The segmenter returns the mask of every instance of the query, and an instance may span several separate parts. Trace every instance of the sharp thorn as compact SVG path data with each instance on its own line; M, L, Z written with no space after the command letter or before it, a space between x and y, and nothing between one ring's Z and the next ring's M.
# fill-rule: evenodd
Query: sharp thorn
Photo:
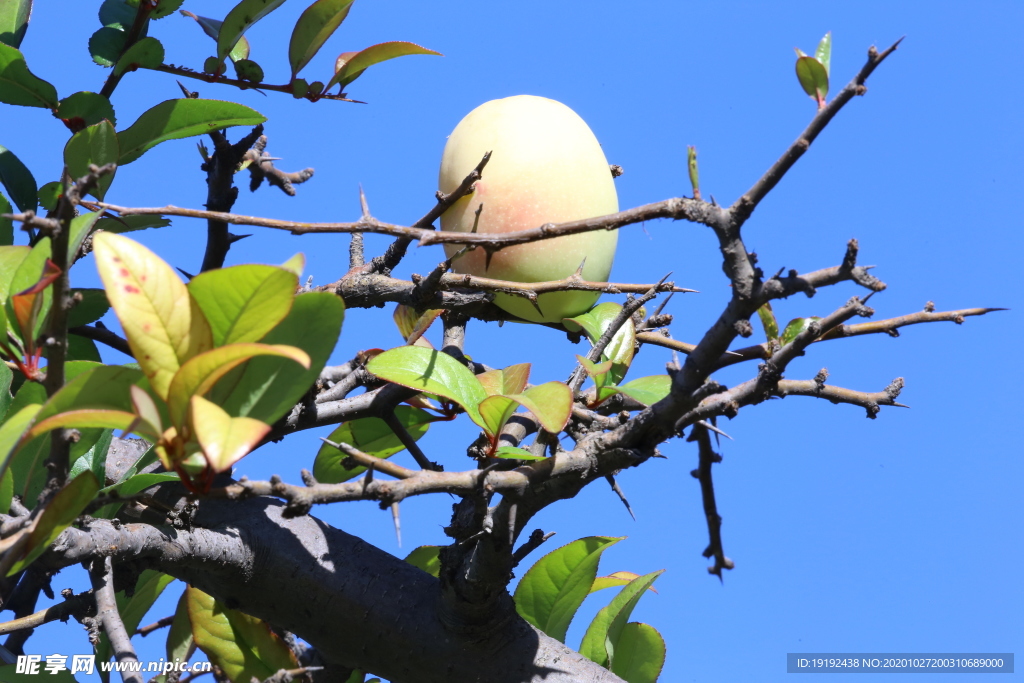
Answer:
M626 508L633 520L636 521L636 517L632 510L630 505L624 493L618 484L613 475L607 475L606 479L609 483L613 491L614 491Z
M401 548L402 544L399 505L398 501L391 504L391 509L396 535L398 547Z

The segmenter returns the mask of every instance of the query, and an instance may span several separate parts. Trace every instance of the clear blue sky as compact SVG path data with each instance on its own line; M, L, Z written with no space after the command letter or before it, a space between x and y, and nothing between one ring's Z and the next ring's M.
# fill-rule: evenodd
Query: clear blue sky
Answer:
M243 186L236 212L312 221L355 220L361 183L376 217L408 225L431 207L444 138L466 112L489 99L524 93L551 97L570 105L590 124L612 162L626 168L617 185L622 208L686 194L685 145L699 148L702 188L726 205L742 194L796 137L815 112L794 77L794 46L811 52L824 32L833 31L832 76L836 91L862 66L867 48L907 40L868 82L869 94L850 103L744 227L744 237L767 273L783 267L806 271L838 264L848 238L860 239L861 256L890 287L871 301L879 319L914 312L931 299L940 310L992 305L1015 309L983 318L905 329L899 340L881 336L821 344L789 368L788 378L809 378L826 366L834 384L875 392L902 375L909 409L887 409L873 422L859 409L795 397L747 409L722 425L732 436L714 473L726 552L737 564L722 584L707 574L701 552L707 543L692 446L677 440L663 446L667 457L619 476L639 520L633 522L602 481L538 517L534 525L559 533L545 551L586 535L630 536L604 556L602 571L668 569L633 615L659 629L669 645L663 681L783 680L787 652L1023 652L1021 403L1020 296L1022 145L1019 35L1024 9L1019 3L800 3L423 2L358 0L346 22L302 75L327 80L335 55L386 40L409 40L444 53L445 57L409 57L372 68L348 90L369 105L303 101L187 81L202 97L240 100L268 116L269 149L286 171L311 166L317 174L293 199L264 188L252 196ZM696 343L730 296L710 230L685 223L655 222L623 229L613 280L651 283L670 271L678 284L702 291L673 299L674 337ZM100 90L106 71L90 63L86 48L98 3L39 3L23 47L32 71L54 83L62 97L80 90ZM120 172L107 198L124 205L202 206L206 189L193 140L168 142ZM494 367L531 360L534 381L565 379L581 349L548 328L473 323L469 331L468 353ZM397 549L389 515L367 502L316 509L316 515L401 557L417 545L442 543L451 500L438 496L403 502L403 549ZM293 237L256 228L230 252L230 263L277 262L301 250L316 285L333 281L348 268L346 236ZM66 131L44 111L5 108L1 141L30 165L40 183L57 178ZM296 436L244 459L238 473L298 481L326 431ZM273 83L287 79L287 33L306 3L292 0L250 32L253 54ZM181 96L173 77L141 71L127 76L113 97L121 129L158 101ZM181 218L168 228L135 234L173 264L194 272L200 264L206 227ZM400 344L388 310L350 310L335 359L342 363L359 349ZM175 15L151 27L167 48L167 61L199 68L214 46L189 20ZM469 466L462 447L476 430L459 423L436 426L423 442L427 454L451 469ZM860 291L846 284L777 304L779 318L826 314ZM90 651L76 625L41 628L28 650L42 654ZM425 272L443 258L440 248L415 249L398 273ZM645 347L631 376L663 372L667 351ZM612 596L605 591L584 606L567 641L575 648L592 614ZM223 18L230 2L186 2L185 9ZM720 374L719 381L735 385L757 370L742 365ZM80 568L58 575L53 588L84 585ZM162 634L143 641L142 659L162 656ZM95 282L91 263L83 263L76 284ZM171 613L169 598L156 606L147 622ZM388 240L367 238L371 256Z

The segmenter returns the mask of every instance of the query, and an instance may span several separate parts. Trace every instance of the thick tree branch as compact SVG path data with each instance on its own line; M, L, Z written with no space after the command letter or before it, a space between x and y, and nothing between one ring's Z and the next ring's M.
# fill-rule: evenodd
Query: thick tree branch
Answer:
M121 663L136 663L138 659L118 610L115 597L112 557L106 556L93 558L93 566L90 572L97 611L97 618L108 637L116 660ZM143 677L137 672L122 669L122 677L125 683L143 683Z

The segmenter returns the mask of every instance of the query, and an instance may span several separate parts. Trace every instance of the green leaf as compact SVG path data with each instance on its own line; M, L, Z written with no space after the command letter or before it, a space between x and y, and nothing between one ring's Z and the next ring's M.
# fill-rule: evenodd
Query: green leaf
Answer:
M346 443L366 453L379 458L388 458L404 449L404 446L388 425L381 419L374 417L366 417L343 423L330 434L328 440L335 443ZM364 472L366 468L360 465L350 469L343 468L342 463L346 458L345 454L325 442L320 448L315 459L313 472L316 479L323 483L340 483L354 478ZM418 441L427 431L430 423L436 420L429 412L409 406L401 405L395 408L395 416L414 440Z
M831 31L828 31L819 43L816 49L815 56L825 69L826 75L830 75L830 61L832 36Z
M622 305L612 302L606 302L597 305L589 311L579 316L563 319L563 324L570 332L584 332L592 344L596 344L622 310ZM631 319L627 319L613 337L602 354L601 359L614 362L610 372L612 382L616 383L622 379L632 361L635 343L635 327Z
M0 217L0 246L8 246L13 245L14 235L13 220ZM9 201L0 193L0 215L14 213L13 208Z
M187 661L189 653L193 645L193 639L191 629L191 624L188 613L188 606L186 593L184 591L179 599L168 634L166 644L167 661Z
M19 47L26 32L32 7L32 0L6 0L0 3L0 42L15 48Z
M790 343L813 322L820 320L822 318L815 316L803 318L795 318L788 323L782 334L781 341L783 346Z
M439 552L443 546L433 546L427 545L418 547L411 552L405 559L405 561L435 577L439 577L440 565Z
M595 578L601 553L623 538L591 536L573 542L547 554L534 564L520 581L514 596L517 610L521 616L546 634L563 642L569 625L577 610L587 596Z
M779 334L777 321L771 306L770 302L767 302L758 309L758 314L767 339L769 341L778 339Z
M804 56L798 58L796 64L796 73L801 86L808 95L818 101L820 109L823 104L829 88L829 79L827 71L820 61L813 57Z
M170 15L182 5L184 0L157 0L155 8L151 12L149 17L155 20L163 18Z
M89 39L88 48L94 62L100 66L109 67L114 66L125 47L127 36L125 30L111 26L106 26L95 31Z
M618 571L606 576L596 577L589 592L592 593L611 587L619 587L624 586L640 576L632 572L624 571ZM651 586L647 589L657 594L657 590Z
M241 0L226 16L217 36L217 58L222 61L250 27L262 18L282 4L284 0Z
M44 408L35 419L37 423L63 413L87 410L103 410L135 414L131 396L131 385L140 386L145 384L145 378L141 370L122 366L108 366L91 363L68 363L74 369L84 366L85 370L69 376L66 384L45 402ZM24 403L19 397L14 402Z
M102 358L95 343L90 339L73 334L69 334L68 339L68 345L66 359L69 360L92 361L98 363L102 362Z
M654 627L644 623L632 622L624 626L614 646L615 655L611 669L613 673L629 683L656 683L664 665L666 650L664 639Z
M461 405L477 425L484 426L478 410L480 404L487 396L483 387L470 370L450 356L439 351L416 346L406 346L389 350L374 357L366 366L368 371L385 380L447 399Z
M63 193L63 184L58 181L53 181L47 183L40 187L37 196L40 205L48 211L54 211L60 198Z
M247 59L238 59L233 61L237 77L241 80L246 80L254 83L258 83L262 82L265 76L264 72L261 66L254 61Z
M92 472L86 471L66 485L54 496L40 515L31 532L25 553L22 558L15 562L6 575L10 576L24 569L43 553L46 549L82 512L95 497L99 489L99 484Z
M299 347L309 355L311 362L309 370L298 372L294 361L285 358L269 357L254 358L221 379L208 396L231 415L251 417L272 424L292 409L318 378L337 341L344 316L344 305L340 297L324 292L311 292L296 296L289 314L273 329L262 338L261 343Z
M136 16L138 3L130 4L124 0L104 0L100 7L98 16L100 24L106 27L111 27L127 31L134 23Z
M311 60L347 16L354 0L317 0L302 13L293 30L289 46L289 60L292 70L291 78L295 78L300 70Z
M37 184L32 174L26 166L7 148L0 146L0 179L12 200L22 212L35 210L37 206Z
M29 429L33 420L42 406L37 404L29 404L19 409L0 426L0 476L4 475L11 461L11 457L25 432Z
M615 646L635 606L643 594L665 570L659 570L635 579L625 586L610 603L599 611L585 633L579 652L593 661L610 669L615 660Z
M134 595L129 598L123 590L116 593L115 598L120 617L129 636L134 634L143 618L167 586L174 581L174 577L156 571L148 568L140 574L134 588ZM96 647L96 659L100 662L106 663L113 654L111 646L106 634L102 633L100 642Z
M612 388L616 391L630 397L647 406L654 404L668 396L671 391L672 381L671 377L667 375L658 375L639 378L630 382Z
M528 450L522 448L507 446L501 446L494 452L494 457L505 459L530 460L545 460L546 456L542 456L535 455Z
M162 217L149 215L109 217L101 218L97 225L97 230L102 230L107 232L120 233L130 232L144 229L153 228L165 227L171 224L170 220Z
M146 37L141 39L125 51L118 60L114 68L114 74L122 74L127 71L131 71L141 68L153 69L161 65L165 56L164 46L154 37Z
M116 494L122 498L126 498L141 492L150 487L160 484L173 481L180 481L178 473L166 473L168 472L134 474L130 471L123 481L101 489L100 493L105 495ZM113 519L123 505L120 501L105 505L92 513L92 517ZM146 453L154 453L153 448ZM141 464L146 465L140 461L135 467Z
M183 98L165 101L144 112L132 126L118 134L121 152L120 165L131 163L148 150L161 142L204 134L211 131L239 125L253 126L266 121L266 117L251 109L240 104L215 100Z
M342 54L336 59L335 74L323 90L328 90L336 84L340 84L342 90L361 75L366 68L388 60L407 55L433 55L442 56L441 53L405 41L392 41L374 45L357 52L347 52Z
M119 156L118 138L111 122L104 120L76 132L67 143L64 150L64 160L71 177L77 179L89 173L89 165L102 166L109 163L117 163ZM95 187L89 192L101 202L115 175L116 171L101 176Z
M58 101L57 92L53 85L37 77L30 72L20 51L16 48L0 42L0 102L14 105L38 107L49 109L56 108Z
M249 681L253 676L262 681L282 669L292 669L298 666L294 656L284 642L274 634L265 622L226 607L212 597L189 585L186 589L188 611L195 643L209 658L211 662L223 670L227 677L233 681Z
M219 20L198 16L191 12L182 9L180 13L185 16L193 18L199 25L205 33L215 41L217 41L223 22ZM243 36L237 42L227 56L235 62L247 59L250 53L250 46L248 40Z
M298 284L298 276L288 269L266 265L243 265L207 271L195 277L186 285L210 323L214 345L219 346L241 342L256 342L286 317L292 306Z
M167 401L171 424L179 427L183 425L190 399L206 394L218 380L239 365L257 356L277 356L290 359L301 366L304 370L309 370L310 359L307 353L299 348L283 345L273 345L254 343L238 343L219 347L196 355L184 363L171 380L167 395Z
M11 388L13 377L13 373L10 367L3 363L0 363L0 422L6 418L12 401Z
M92 472L99 482L104 482L106 475L105 463L112 439L113 431L106 428L99 439L86 453L75 460L70 469L69 477L73 479L82 472L87 470Z
M86 126L96 124L106 119L116 126L116 119L114 110L109 100L102 95L93 92L82 91L73 94L61 100L54 115L63 121L72 131L77 132Z
M68 327L82 326L95 322L104 316L110 308L104 289L78 289L72 290L72 296L80 296L81 300L68 312Z
M11 503L13 502L14 484L14 473L9 471L0 476L0 514L9 514Z
M111 304L117 314L134 355L159 396L166 397L173 376L184 362L213 346L209 325L201 311L178 276L164 261L140 244L122 236L109 233L99 233L93 239L93 254Z

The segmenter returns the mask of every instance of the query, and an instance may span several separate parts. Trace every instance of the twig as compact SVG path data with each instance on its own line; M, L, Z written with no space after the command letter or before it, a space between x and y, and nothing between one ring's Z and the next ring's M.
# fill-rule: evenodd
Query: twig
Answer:
M721 536L722 517L718 514L712 476L712 465L722 460L721 456L714 452L707 429L695 424L687 441L696 441L698 445L699 463L697 468L690 474L700 482L703 507L709 535L709 543L702 555L706 558L714 557L714 565L708 568L709 573L723 579L722 569L733 569L735 565L724 553Z
M67 332L95 341L100 342L128 356L134 356L127 341L98 322L93 326L86 325L69 328Z
M138 659L123 622L118 612L114 591L114 582L112 560L110 556L94 559L90 573L97 609L97 618L100 622L110 641L116 660L120 663L137 663ZM129 668L122 669L122 676L125 683L143 683L143 677L137 672Z
M250 133L234 144L230 144L222 131L213 131L209 133L214 147L213 152L201 168L206 171L208 189L206 205L212 213L226 212L230 210L238 196L238 190L234 183L234 174L247 152L263 134L263 124L257 124ZM226 222L213 218L207 218L207 244L201 269L203 272L222 267L233 240Z
M87 591L80 594L69 596L62 602L24 617L19 618L0 624L0 635L5 635L26 629L33 629L46 623L58 620L65 621L71 616L79 617L94 614L95 602L91 591Z
M149 20L149 14L156 7L155 3L145 1L139 2L133 23L125 35L122 49L118 55L118 61L143 35L144 30ZM100 95L110 99L119 82L127 71L118 73L116 68L112 68L111 72L100 91Z
M534 550L556 534L556 532L549 532L545 533L540 529L535 529L527 540L519 548L514 551L512 556L513 564L513 568L517 566Z
M422 469L440 472L444 469L438 464L428 459L393 411L387 411L383 414L382 418L410 453Z
M336 443L325 438L321 438L324 442L340 450L360 465L370 468L371 467L379 471L399 479L404 479L409 478L415 475L415 471L408 469L384 459L373 456L363 452L344 442Z
M137 634L144 637L148 636L149 634L158 630L172 625L174 619L174 615L170 615L162 618L146 626L141 627L136 630Z
M254 191L259 188L263 180L280 189L288 196L295 196L297 192L293 185L304 183L314 175L314 168L308 168L295 172L285 172L275 167L273 163L274 158L266 153L267 138L263 134L256 141L250 149L246 151L243 157L243 161L249 161L248 169L250 173L250 191Z
M209 74L195 71L191 69L170 64L162 64L151 69L153 70L199 80L209 83L229 85L245 90L250 89L261 91L265 90L285 93L294 96L294 92L290 83L281 85L258 83ZM343 95L335 95L324 93L316 95L308 91L302 98L314 102L322 99L326 100L350 102L364 104L364 102L347 98Z

